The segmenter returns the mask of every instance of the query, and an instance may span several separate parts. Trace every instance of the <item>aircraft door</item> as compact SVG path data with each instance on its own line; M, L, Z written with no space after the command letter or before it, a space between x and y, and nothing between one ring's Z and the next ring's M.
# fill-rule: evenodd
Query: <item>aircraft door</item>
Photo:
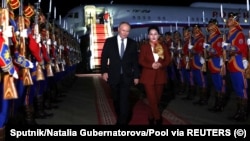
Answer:
M93 5L88 5L84 7L84 12L85 22L85 26L87 26L93 23L96 23L96 7Z

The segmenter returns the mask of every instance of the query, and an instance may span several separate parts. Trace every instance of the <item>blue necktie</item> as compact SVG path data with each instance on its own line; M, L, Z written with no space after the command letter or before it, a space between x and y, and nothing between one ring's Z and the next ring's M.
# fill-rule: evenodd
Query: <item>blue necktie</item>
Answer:
M121 39L121 49L120 54L122 59L124 52L124 41L123 43L124 39Z
M123 43L124 39L121 39L121 46L120 55L122 59L124 52L124 41ZM123 74L123 71L121 66L121 72L119 73Z

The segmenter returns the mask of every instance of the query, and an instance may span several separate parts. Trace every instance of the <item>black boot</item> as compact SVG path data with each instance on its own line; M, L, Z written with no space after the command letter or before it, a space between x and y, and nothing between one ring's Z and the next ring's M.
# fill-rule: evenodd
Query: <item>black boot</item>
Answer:
M32 105L25 105L25 116L26 124L31 125L37 125L37 124L34 117L34 110Z
M194 86L189 86L187 96L182 98L182 100L193 100L196 94L196 87Z
M42 119L46 118L46 117L43 111L44 110L43 101L43 96L39 95L41 96L37 96L35 100L35 113L34 111L35 115L35 118Z
M54 83L52 87L51 85L50 94L50 98L52 103L59 103L63 101L59 99L59 92L55 81L55 85Z
M247 99L242 98L241 101L240 109L239 112L240 110L239 117L235 120L242 122L248 121L247 120L248 116L247 109Z
M178 94L183 95L184 94L186 89L185 90L186 86L185 83L181 83L180 86L180 88Z
M3 128L0 128L0 141L5 141L5 127L1 127Z
M205 88L200 88L200 99L197 101L193 102L194 105L200 105L201 106L209 104L208 103L207 89Z
M59 80L56 84L57 90L59 97L65 97L66 96L65 93L67 93L67 89L66 91L65 87L62 86L62 82L60 81Z
M219 107L219 100L218 93L215 94L215 99L214 106L213 107L208 109L208 110L212 112L216 112Z
M240 105L241 101L240 98L237 98L236 103L236 107L237 105L236 110L236 111L234 115L230 117L229 118L229 119L234 120L238 120L240 116L241 111L240 113L241 105L241 103Z
M57 109L58 109L58 106L54 103L53 102L53 91L51 90L46 90L48 91L44 92L45 98L44 99L44 103L43 101L44 105L44 108L48 110Z
M35 117L38 118L44 119L44 118L48 117L52 117L53 115L53 113L49 113L45 112L44 105L44 103L43 96L37 96L36 99L36 104Z
M216 92L215 97L215 103L213 107L209 109L209 111L214 112L222 112L224 110L225 102L225 95L224 97L225 94L218 92Z
M217 110L216 108L216 112L220 112L224 111L224 108L226 104L226 100L225 93L220 93L219 96L219 104Z

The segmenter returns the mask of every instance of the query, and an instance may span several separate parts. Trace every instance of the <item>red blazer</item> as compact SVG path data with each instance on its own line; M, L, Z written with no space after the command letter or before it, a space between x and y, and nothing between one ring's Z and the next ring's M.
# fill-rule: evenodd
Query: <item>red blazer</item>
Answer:
M141 46L139 56L139 63L141 66L142 70L140 78L140 83L148 85L159 84L163 84L167 82L167 74L166 67L169 65L170 61L170 53L167 48L167 47L162 44L161 44L164 50L164 59L159 58L158 61L159 62L162 64L161 68L155 70L152 67L153 62L155 62L153 55L153 53L151 47L149 43L146 43Z

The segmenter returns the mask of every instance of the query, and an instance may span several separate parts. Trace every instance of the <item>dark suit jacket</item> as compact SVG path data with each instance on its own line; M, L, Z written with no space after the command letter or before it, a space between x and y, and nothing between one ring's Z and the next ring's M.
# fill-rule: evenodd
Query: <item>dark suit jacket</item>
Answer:
M161 68L155 70L152 67L153 62L155 62L150 44L148 43L146 43L142 45L140 49L139 60L139 64L140 64L142 68L142 72L140 78L140 83L148 85L159 84L163 84L167 82L167 70L166 68L168 64L169 66L170 60L170 54L167 48L167 47L162 44L164 51L164 59L159 58L158 61L159 62L162 64Z
M123 58L121 58L119 52L119 48L117 38L117 36L112 36L114 37L107 38L104 44L101 57L101 72L102 74L107 72L109 76L108 81L109 84L115 84L119 83L120 78L121 66L123 69L124 82L128 84L128 83L132 83L134 78L139 78L139 74L138 55L138 47L137 43L133 40L129 38L127 38L127 42ZM109 60L109 65L108 62L108 58Z

